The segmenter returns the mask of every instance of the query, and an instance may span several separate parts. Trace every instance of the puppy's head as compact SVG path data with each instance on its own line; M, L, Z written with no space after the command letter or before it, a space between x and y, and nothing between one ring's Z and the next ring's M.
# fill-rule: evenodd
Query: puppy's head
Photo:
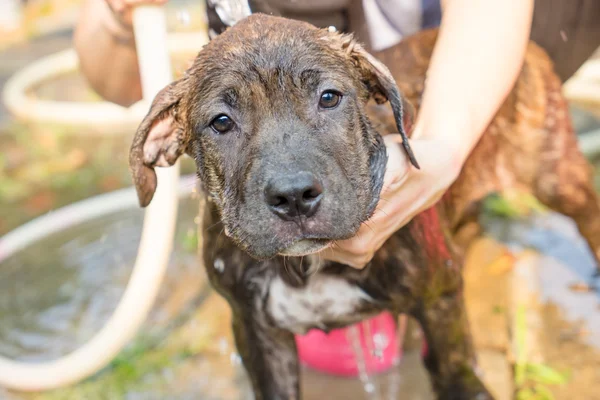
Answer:
M387 157L382 139L366 117L365 106L370 97L379 102L390 101L409 158L416 165L405 134L406 116L399 91L388 69L366 52L349 36L318 29L305 23L257 14L242 21L215 39L203 49L184 77L168 86L158 94L135 136L130 155L130 164L141 205L146 206L151 200L157 184L154 167L172 165L184 151L195 159L199 177L218 208L228 236L255 258L265 259L279 254L300 255L317 251L333 241L351 237L372 214L379 199Z

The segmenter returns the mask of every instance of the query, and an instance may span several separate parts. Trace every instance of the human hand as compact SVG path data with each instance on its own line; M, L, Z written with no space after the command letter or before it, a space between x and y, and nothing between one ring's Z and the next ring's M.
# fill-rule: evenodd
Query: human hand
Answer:
M116 19L124 26L132 29L132 18L133 10L136 6L145 5L160 5L164 4L169 0L105 0L105 1L113 13Z
M412 167L401 146L401 135L392 134L384 136L388 157L388 161L379 203L372 217L362 225L354 238L336 242L330 247L321 252L323 258L348 265L359 269L364 267L372 258L375 253L391 235L411 220L414 216L435 204L459 175L464 159L453 148L452 143L447 143L443 138L411 140L411 146L420 165L420 170Z

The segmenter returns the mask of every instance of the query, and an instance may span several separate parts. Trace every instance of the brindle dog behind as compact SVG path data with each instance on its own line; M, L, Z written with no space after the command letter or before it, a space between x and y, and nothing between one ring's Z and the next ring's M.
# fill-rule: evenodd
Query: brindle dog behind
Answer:
M293 334L313 328L325 330L348 325L385 310L413 315L422 325L430 349L424 361L439 399L485 399L491 397L474 372L475 361L462 299L461 253L453 238L473 215L479 202L490 193L514 187L527 188L549 207L573 218L598 259L600 252L600 224L598 200L591 184L591 169L579 151L559 82L545 53L531 43L518 82L468 160L460 176L439 204L414 218L388 240L364 269L357 270L309 255L338 240L351 237L372 214L378 202L387 156L375 123L384 131L408 132L412 123L407 100L418 108L428 64L437 33L423 32L373 57L349 36L320 30L306 23L254 14L207 44L185 75L158 94L138 130L131 149L130 163L142 207L150 202L157 183L153 167L172 165L183 152L194 158L207 200L204 210L203 245L204 263L213 286L227 299L233 311L233 326L237 345L258 400L300 399L298 362ZM367 105L371 98L380 103L388 101L392 107ZM411 157L410 145L404 141L405 152Z

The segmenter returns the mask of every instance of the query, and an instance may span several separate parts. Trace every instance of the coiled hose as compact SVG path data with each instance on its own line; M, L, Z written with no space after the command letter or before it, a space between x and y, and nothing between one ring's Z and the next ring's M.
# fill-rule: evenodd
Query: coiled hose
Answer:
M152 202L145 212L142 235L134 268L128 286L114 313L105 325L93 338L78 349L63 357L52 361L36 363L23 363L0 357L0 386L19 391L43 391L73 384L92 375L107 365L135 335L146 318L158 293L171 253L176 222L178 197L179 163L171 167L157 170L158 180L158 187ZM141 6L134 10L134 27L141 74L144 99L149 104L157 92L172 81L171 65L167 51L166 21L164 11L158 6Z

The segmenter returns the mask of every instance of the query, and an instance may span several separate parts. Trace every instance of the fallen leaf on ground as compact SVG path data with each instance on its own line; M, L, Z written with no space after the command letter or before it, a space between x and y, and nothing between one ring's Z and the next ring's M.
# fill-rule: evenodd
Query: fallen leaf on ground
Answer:
M121 187L121 183L118 177L114 176L110 175L112 176L107 176L102 178L100 184L101 189L104 191L112 191L117 189Z
M594 288L586 283L582 282L577 282L569 285L569 289L574 292L585 293L591 292L595 289Z
M79 168L84 165L88 158L86 152L81 149L74 149L69 152L67 156L64 160L63 168L64 168L68 171L74 170Z
M516 259L514 255L508 252L502 255L488 265L488 272L492 275L501 275L506 273L510 271L514 266Z
M56 195L52 192L48 191L44 191L36 194L29 198L25 204L25 208L29 214L36 214L50 210L55 204L56 200Z

